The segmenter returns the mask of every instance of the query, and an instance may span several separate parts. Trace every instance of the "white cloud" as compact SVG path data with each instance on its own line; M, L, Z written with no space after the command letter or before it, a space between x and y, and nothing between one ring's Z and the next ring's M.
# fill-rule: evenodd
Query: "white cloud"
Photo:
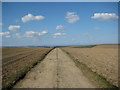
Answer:
M68 23L74 23L80 20L80 17L74 12L67 12L67 16L65 18L67 19Z
M4 25L2 24L4 23L0 23L0 26Z
M57 28L55 29L59 30L64 29L64 26L60 25L59 25L55 27Z
M0 36L5 36L3 37L10 38L11 37L10 32L0 32Z
M56 38L58 36L62 36L67 34L65 33L54 33L53 36L53 38Z
M0 32L0 36L4 35L2 34L4 33Z
M48 31L37 32L31 31L26 31L25 33L25 37L32 37L30 38L34 37L38 37L44 35L48 33Z
M26 31L25 33L25 37L34 37L39 34L33 31Z
M23 16L21 20L23 20L21 21L25 23L26 22L33 21L38 20L36 21L40 21L46 18L43 16L33 16L32 14L28 14L28 15Z
M38 33L39 36L44 35L48 33L48 31L43 31Z
M3 36L3 32L0 32L0 36Z
M30 31L26 31L26 32L22 34L18 33L12 34L9 32L0 32L0 36L4 36L6 38L14 37L17 38L26 38L24 37L29 38L39 38L39 37L44 35L48 33L48 31L44 31L46 30L40 32Z
M10 34L10 32L0 32L0 36L5 36Z
M3 36L3 32L0 32L0 36Z
M7 38L11 38L11 35L6 35L5 37Z
M18 38L22 38L23 37L19 34L21 33L16 33L12 36L14 36Z
M94 13L94 15L90 17L93 19L97 19L103 21L116 20L118 19L118 16L114 13Z
M7 28L11 31L16 31L20 29L22 27L18 25L11 25Z
M66 33L57 33L53 34L53 35L57 36L66 35Z
M15 36L19 36L21 34L17 33L16 32Z

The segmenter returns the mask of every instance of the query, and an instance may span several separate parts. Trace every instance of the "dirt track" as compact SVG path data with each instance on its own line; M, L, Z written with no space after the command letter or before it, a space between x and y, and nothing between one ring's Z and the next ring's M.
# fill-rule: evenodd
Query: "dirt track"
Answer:
M82 74L81 70L78 67L77 68L75 64L68 55L61 50L62 49L57 48L55 49L48 54L44 60L35 67L29 72L27 74L24 79L17 83L14 87L15 88L95 88L95 86Z

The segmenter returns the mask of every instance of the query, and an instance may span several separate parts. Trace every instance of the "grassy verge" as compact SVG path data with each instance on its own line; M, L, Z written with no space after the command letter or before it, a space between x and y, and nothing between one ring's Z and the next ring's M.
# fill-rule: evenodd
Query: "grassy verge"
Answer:
M2 90L9 90L20 80L24 78L28 71L32 70L30 69L32 68L43 60L49 52L51 52L54 48L50 50L41 56L38 60L34 61L31 65L26 66L15 75L12 77L8 78L7 83L2 86Z
M66 51L62 49L71 59L72 57L72 59L75 63L77 67L81 69L84 75L96 86L98 87L96 88L113 88L117 89L119 88L111 84L103 77L99 75L95 72L94 72L86 65L82 63L77 59L76 59L67 52Z
M91 48L97 46L95 45L88 45L86 46L77 46L72 48Z

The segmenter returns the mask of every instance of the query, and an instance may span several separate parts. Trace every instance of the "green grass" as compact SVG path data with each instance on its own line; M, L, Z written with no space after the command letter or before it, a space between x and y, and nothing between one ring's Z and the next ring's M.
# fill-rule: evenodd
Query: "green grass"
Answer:
M77 46L72 48L92 48L96 46L97 45L89 45L87 46Z
M24 78L28 71L32 70L30 69L32 68L43 60L49 52L51 52L54 48L50 50L44 54L37 60L33 62L33 63L29 65L24 67L23 69L18 72L17 73L17 74L12 77L8 78L6 82L8 82L2 85L2 90L9 90L20 80Z
M117 89L119 88L115 86L108 82L106 79L95 72L94 72L86 65L82 63L77 59L76 59L67 52L66 51L62 49L68 56L70 56L75 63L78 68L80 68L81 71L82 69L83 74L96 86L98 87L96 88L113 88Z

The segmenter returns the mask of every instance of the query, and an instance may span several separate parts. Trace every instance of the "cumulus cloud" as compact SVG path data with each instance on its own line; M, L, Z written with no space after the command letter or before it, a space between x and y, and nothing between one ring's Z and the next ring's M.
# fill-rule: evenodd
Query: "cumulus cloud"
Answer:
M0 36L3 36L3 32L0 32Z
M97 19L103 21L116 20L118 19L118 16L114 13L94 13L94 15L90 17L93 19Z
M5 37L7 38L11 38L11 35L6 35Z
M43 16L34 16L31 14L27 14L29 15L26 15L21 18L22 22L23 22L26 23L24 22L35 21L40 21L45 19L45 17Z
M3 37L10 38L11 37L10 32L0 32L0 36L5 36Z
M48 31L44 31L37 33L40 35L38 36L44 35L48 33Z
M18 25L11 25L7 28L11 31L16 31L20 29L22 27Z
M0 23L0 26L4 25L2 24L4 23Z
M20 36L20 34L19 33L15 33L15 36Z
M36 32L32 31L26 31L25 33L25 37L33 37L37 35L38 35Z
M67 16L65 18L67 19L68 23L74 23L80 20L80 17L74 12L67 12Z
M62 36L67 34L65 33L54 33L53 36L55 38L58 36Z
M2 34L4 33L0 32L0 36L4 35Z
M13 34L9 32L0 32L0 36L4 36L6 38L14 37L15 38L39 38L39 37L44 35L48 33L49 32L45 30L40 32L31 31L27 31L22 34L18 33L15 33Z
M57 27L56 25L56 30L59 30L64 29L64 26L60 25L58 25Z
M37 32L31 31L26 31L25 33L25 37L32 37L30 38L34 37L38 37L44 35L48 33L48 31Z
M66 33L57 33L53 34L53 35L57 36L66 35Z
M0 36L5 36L10 34L10 32L0 32Z
M23 37L20 33L16 33L12 35L16 37L18 38L22 38Z

